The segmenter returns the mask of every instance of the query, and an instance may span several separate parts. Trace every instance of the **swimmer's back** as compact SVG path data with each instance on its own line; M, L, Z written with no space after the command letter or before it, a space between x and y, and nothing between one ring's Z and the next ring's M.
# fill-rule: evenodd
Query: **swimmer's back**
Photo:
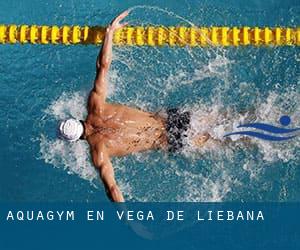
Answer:
M165 124L163 119L151 113L123 105L117 104L103 103L101 108L91 109L86 121L90 124L97 130L98 127L101 131L101 138L99 137L100 133L95 133L92 137L98 137L88 140L91 143L97 143L103 140L111 156L120 156L136 152L138 152L165 146L166 142L165 128Z

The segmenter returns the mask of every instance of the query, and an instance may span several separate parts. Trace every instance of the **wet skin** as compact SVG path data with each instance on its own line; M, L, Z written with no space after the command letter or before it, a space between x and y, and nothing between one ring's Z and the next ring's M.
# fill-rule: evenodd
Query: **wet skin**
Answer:
M140 110L117 104L110 104L106 102L107 90L107 77L112 59L112 50L113 36L115 31L127 25L126 23L120 23L128 14L127 10L113 20L107 28L104 40L103 45L96 61L96 75L93 88L90 93L88 103L88 115L84 123L84 133L82 137L88 141L90 148L93 163L95 167L99 172L100 177L105 187L108 197L115 202L124 202L123 196L116 182L114 175L114 170L110 158L114 156L123 156L132 153L160 147L160 145L164 145L166 140L165 137L164 121L150 113L144 112Z
M122 156L137 152L153 149L165 149L167 146L167 139L164 119L152 113L145 112L141 110L118 104L102 103L97 93L91 92L88 103L88 115L85 122L86 133L85 137L92 149L98 146L102 143L106 146L107 153L110 157L115 156Z
M94 86L90 93L88 101L88 115L84 123L84 133L82 137L88 141L94 166L99 171L100 177L106 189L107 194L110 199L115 202L123 202L124 198L116 182L114 175L114 170L110 160L113 156L122 156L137 152L153 149L167 149L167 140L166 123L165 119L154 114L119 104L111 104L106 102L107 90L107 77L112 59L112 50L113 36L115 31L127 25L127 23L122 24L119 22L128 15L128 12L124 12L113 20L111 24L107 28L103 45L96 61L96 77L94 82ZM202 135L195 139L195 145L201 145L209 139L208 135Z

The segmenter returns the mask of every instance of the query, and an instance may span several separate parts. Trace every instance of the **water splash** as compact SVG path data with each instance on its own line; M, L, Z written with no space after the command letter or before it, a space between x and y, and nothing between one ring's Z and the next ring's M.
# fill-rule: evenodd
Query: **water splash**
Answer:
M261 194L269 190L271 180L265 178L266 168L286 161L294 168L300 161L299 149L300 142L297 138L293 143L274 144L254 139L247 142L240 141L241 136L234 136L229 143L225 142L223 136L242 123L264 121L272 123L277 122L279 117L285 113L289 114L298 127L300 122L300 94L297 88L299 82L286 81L275 84L277 80L273 73L284 64L284 58L291 58L289 51L280 51L275 63L270 55L260 55L261 51L257 52L252 49L246 50L203 49L173 48L122 47L124 48L114 48L114 58L109 81L109 101L122 103L155 112L162 111L168 107L181 107L192 112L192 123L183 153L180 155L170 156L162 152L150 152L134 154L127 157L112 159L118 183L127 200L136 201L215 201L238 200L262 200L269 199ZM47 134L40 137L40 158L52 165L63 169L93 183L98 183L97 174L91 164L87 144L83 141L71 146ZM58 120L71 116L83 119L86 114L86 100L88 89L85 93L73 92L66 93L52 102L45 111L45 121L42 126L52 128ZM207 131L212 138L203 148L194 147L192 138ZM254 81L261 74L265 77L264 86ZM186 21L177 16L169 13L174 19ZM288 68L293 76L293 68ZM157 12L166 14L164 10Z
M250 118L249 113L243 114L232 111L228 115L223 112L223 105L219 103L211 105L200 103L192 107L185 107L184 109L192 111L192 118L191 129L183 153L185 157L179 161L169 156L165 153L140 153L127 157L113 160L118 182L127 200L150 201L166 200L189 201L219 201L227 199L227 195L232 193L234 185L241 185L239 178L233 171L237 171L236 160L238 150L242 149L246 155L245 159L240 161L239 174L244 175L248 173L253 180L259 179L263 168L268 162L274 162L280 160L287 162L292 160L296 162L300 160L297 150L300 146L300 140L290 144L273 144L253 139L250 144L256 145L260 153L255 153L252 148L236 139L236 144L228 144L224 145L223 138L224 133L235 125ZM45 162L64 169L92 183L97 179L97 174L93 167L89 158L89 150L87 144L81 141L70 145L70 144L57 139L52 140L42 135L40 141L41 157ZM80 97L79 92L71 95L65 94L60 98L52 103L46 112L56 118L63 118L70 114L76 114L85 109L84 97ZM259 118L271 118L260 116L266 107L266 103L272 107L271 113L275 114L280 111L280 106L275 106L276 100L281 96L270 94L266 102L258 104L255 116ZM208 131L215 141L210 141L203 147L199 149L191 142L195 135ZM152 181L158 181L162 179L169 180L159 185L157 190L147 190L147 181L151 185ZM174 196L167 197L163 194L168 190L174 192L174 184L178 189ZM260 162L250 160L256 155L262 154ZM211 166L207 173L199 170L199 166L207 168ZM297 115L300 111L298 107L294 112L293 116ZM300 101L300 95L295 95L296 101ZM274 114L270 120L277 118ZM148 176L147 180L142 177ZM160 162L164 162L163 167ZM189 169L184 168L189 165ZM163 192L159 190L163 187Z
M52 165L56 167L61 167L66 170L68 174L75 174L86 180L91 182L91 184L94 184L94 180L98 177L98 175L91 163L89 155L89 149L87 144L83 142L79 142L71 144L67 144L67 143L61 140L49 140L45 135L41 135L40 142L40 150L41 158L47 163Z

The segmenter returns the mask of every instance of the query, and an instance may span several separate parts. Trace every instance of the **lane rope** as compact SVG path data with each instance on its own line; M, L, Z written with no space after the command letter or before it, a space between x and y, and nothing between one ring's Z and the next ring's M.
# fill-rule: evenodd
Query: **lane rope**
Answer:
M150 26L146 27L138 26L134 27L127 27L115 32L114 37L114 44L118 45L137 46L188 46L192 47L219 46L245 46L249 45L256 46L300 46L300 27L188 27L180 26L176 27L172 26ZM15 44L17 43L24 44L28 43L33 44L62 44L66 45L89 44L102 44L105 33L105 27L95 26L58 26L16 25L0 25L0 44Z

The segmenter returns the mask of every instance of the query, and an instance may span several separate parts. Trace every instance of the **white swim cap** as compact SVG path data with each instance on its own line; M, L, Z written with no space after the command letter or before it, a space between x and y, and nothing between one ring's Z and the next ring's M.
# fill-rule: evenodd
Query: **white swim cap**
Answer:
M79 120L71 118L60 122L59 127L59 137L65 140L73 142L78 140L80 138L84 131L84 129L83 125Z

